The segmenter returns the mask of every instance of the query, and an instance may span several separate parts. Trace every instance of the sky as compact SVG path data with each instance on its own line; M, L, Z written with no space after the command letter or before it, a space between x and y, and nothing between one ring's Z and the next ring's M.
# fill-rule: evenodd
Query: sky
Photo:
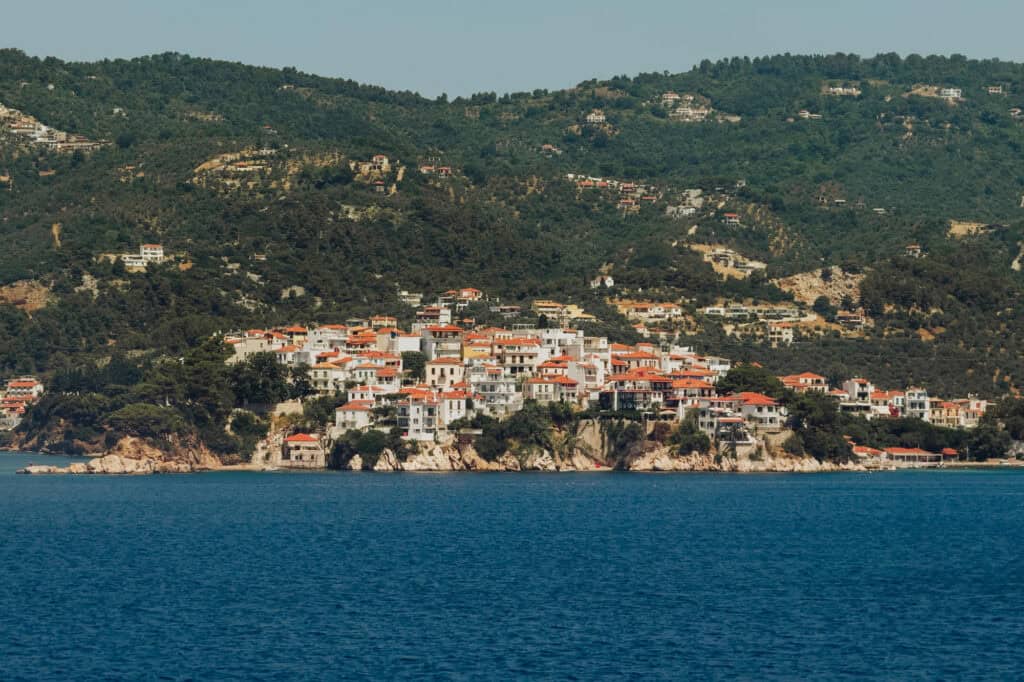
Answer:
M761 55L852 52L868 57L880 52L950 54L1024 61L1024 3L1019 0L712 0L514 0L510 2L448 0L37 0L30 2L5 2L0 18L0 46L20 48L29 54L78 61L133 57L170 51L273 67L291 66L317 75L343 77L398 90L411 90L432 97L445 93L452 97L482 91L508 92L570 87L584 80L657 71L683 72L704 59Z

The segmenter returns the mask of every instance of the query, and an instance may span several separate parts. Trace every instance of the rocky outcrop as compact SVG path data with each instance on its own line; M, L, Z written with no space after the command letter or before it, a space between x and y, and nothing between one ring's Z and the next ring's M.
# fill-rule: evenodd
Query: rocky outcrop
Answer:
M185 473L217 469L221 467L220 461L206 447L179 444L167 451L159 449L139 438L124 437L105 454L94 458L86 462L77 462L64 467L44 465L31 465L22 469L19 473L34 474L88 474L133 475L163 473Z
M499 456L495 463L498 466L499 470L506 471L513 471L517 472L522 470L522 466L518 459L510 453L506 452Z
M462 470L466 468L460 453L456 448L444 448L438 444L432 447L422 448L401 464L401 470L406 471L445 471Z
M808 473L835 471L856 471L863 470L863 466L854 462L843 464L819 461L811 457L797 457L785 455L762 455L753 457L741 455L736 458L711 454L692 453L688 455L679 455L666 446L646 450L631 458L626 463L625 469L632 471L666 472L677 471L733 472L738 473L779 472Z
M147 458L133 458L115 454L111 454L95 458L87 462L77 462L64 467L41 465L31 465L18 472L28 474L90 474L113 475L140 475L160 473L187 473L200 470L187 462L173 461L164 461Z
M531 452L526 458L521 469L528 471L557 471L556 464L551 454L547 450L543 450L536 452Z
M347 470L356 471L362 470L363 466L363 459L360 455L356 454L350 459L344 468Z
M371 470L380 472L393 471L397 471L401 470L401 465L398 461L393 451L389 449L385 449L378 458L378 459Z

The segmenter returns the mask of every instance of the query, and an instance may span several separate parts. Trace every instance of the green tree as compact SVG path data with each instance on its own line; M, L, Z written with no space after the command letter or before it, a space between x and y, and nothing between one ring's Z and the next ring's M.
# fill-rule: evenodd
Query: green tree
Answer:
M422 381L425 377L426 355L418 351L405 351L400 355L402 356L403 370L406 375L417 381Z
M781 380L765 368L754 364L743 363L733 366L725 376L720 379L717 385L718 392L723 395L744 392L752 392L761 393L774 398L781 398L785 390Z

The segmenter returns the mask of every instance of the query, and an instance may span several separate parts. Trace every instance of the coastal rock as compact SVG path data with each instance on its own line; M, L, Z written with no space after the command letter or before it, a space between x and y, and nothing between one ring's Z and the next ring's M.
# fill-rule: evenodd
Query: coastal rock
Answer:
M672 452L671 448L664 446L643 452L628 462L626 468L631 471L669 472L674 471L688 471L754 473L780 472L789 473L810 473L834 471L851 471L864 470L861 464L854 462L840 464L828 462L820 462L812 457L796 457L787 455L773 456L760 452L745 454L733 457L694 453L682 455Z
M530 454L523 467L524 470L545 471L553 472L559 470L550 452L543 450L538 453L536 452Z
M385 449L380 455L373 467L373 471L384 472L397 471L401 470L401 466L394 453L389 449Z
M494 462L490 462L482 458L476 451L472 445L464 445L459 448L459 453L462 463L466 470L475 471L502 471L507 469L498 461ZM518 468L518 462L515 463Z
M349 461L345 469L353 471L358 471L362 470L363 466L363 458L359 454L355 454Z
M57 474L64 473L67 471L56 466L40 465L29 465L16 471L16 473L21 474L33 475L48 474Z
M497 470L506 471L521 471L522 467L518 459L509 452L506 452L499 456L495 463L497 466Z
M461 459L457 450L447 451L439 445L430 446L428 445L412 455L401 466L402 471L450 471L463 468Z
M607 466L584 454L576 452L567 462L577 471L612 471L611 467Z

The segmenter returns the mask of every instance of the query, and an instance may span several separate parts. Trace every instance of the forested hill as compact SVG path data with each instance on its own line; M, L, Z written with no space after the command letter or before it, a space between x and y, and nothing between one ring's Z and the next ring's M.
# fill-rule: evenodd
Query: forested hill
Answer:
M1019 253L1023 224L1024 65L953 57L784 56L705 62L690 71L584 82L571 89L436 99L305 74L167 54L127 61L70 63L0 50L0 181L0 285L17 285L0 294L0 375L34 372L53 377L117 356L141 367L166 354L179 354L220 330L285 322L333 322L372 312L397 314L406 325L413 313L396 298L398 288L434 295L454 286L473 286L513 304L543 297L579 303L602 320L594 330L628 340L635 332L605 299L610 295L685 301L696 322L685 342L741 358L759 359L782 371L807 369L866 374L883 384L927 383L938 391L1001 394L1022 378ZM830 332L778 350L725 335L721 324L696 316L697 307L721 301L782 301L791 297L768 280L830 266L863 280L849 300L821 306L827 318L839 307L863 308L875 325L857 337ZM714 244L767 264L767 271L745 279L723 279L689 246ZM133 252L154 241L178 256L173 263L132 275L103 255ZM71 135L69 147L35 142L9 125L20 116ZM616 290L594 292L587 283L600 272L614 275ZM631 205L622 190L600 185L608 180L645 186ZM687 203L700 189L699 209L683 218L665 212ZM905 257L910 243L920 244L924 258ZM592 188L567 174L598 178ZM373 155L386 155L388 165L372 167Z

